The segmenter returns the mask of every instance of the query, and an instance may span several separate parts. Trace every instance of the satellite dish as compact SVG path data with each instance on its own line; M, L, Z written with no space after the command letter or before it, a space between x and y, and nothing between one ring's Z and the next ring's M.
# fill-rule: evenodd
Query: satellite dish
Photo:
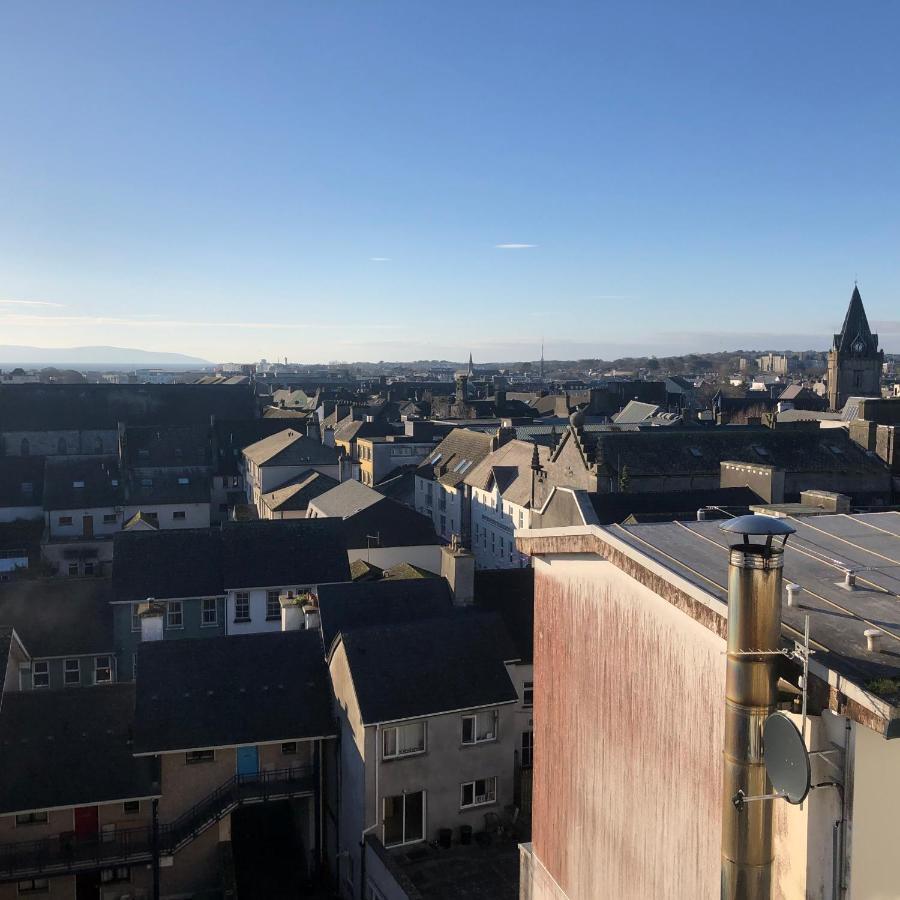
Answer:
M770 715L763 724L764 762L768 776L774 790L792 804L802 804L810 789L811 775L809 756L803 737L790 718L779 711Z

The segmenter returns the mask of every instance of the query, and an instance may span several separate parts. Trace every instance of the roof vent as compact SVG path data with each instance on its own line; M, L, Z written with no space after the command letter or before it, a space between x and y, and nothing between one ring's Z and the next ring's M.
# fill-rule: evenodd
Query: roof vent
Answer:
M802 590L801 585L793 582L789 582L785 584L785 588L787 596L787 605L790 607L799 607L800 605L799 597Z
M868 652L879 652L881 649L881 642L883 637L883 633L880 629L874 628L864 630L864 636L866 639Z

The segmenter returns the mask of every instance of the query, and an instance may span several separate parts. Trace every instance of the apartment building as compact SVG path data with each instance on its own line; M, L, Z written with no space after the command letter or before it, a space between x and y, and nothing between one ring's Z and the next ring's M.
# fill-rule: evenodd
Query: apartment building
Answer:
M435 448L436 440L418 438L405 435L391 435L383 437L357 437L357 452L359 468L359 479L362 483L371 487L378 484L398 471L411 466L419 466Z

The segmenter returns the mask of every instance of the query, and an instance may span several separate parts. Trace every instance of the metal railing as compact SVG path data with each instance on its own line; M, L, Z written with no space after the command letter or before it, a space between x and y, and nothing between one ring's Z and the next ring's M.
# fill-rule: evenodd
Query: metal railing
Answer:
M55 834L38 840L0 844L0 880L95 870L124 864L150 861L153 857L153 829L150 825L131 829L118 829L114 832L78 837L71 831ZM315 774L312 766L297 766L284 769L246 774L236 774L173 821L159 826L158 845L161 856L175 853L237 806L246 803L264 802L313 792L315 788Z

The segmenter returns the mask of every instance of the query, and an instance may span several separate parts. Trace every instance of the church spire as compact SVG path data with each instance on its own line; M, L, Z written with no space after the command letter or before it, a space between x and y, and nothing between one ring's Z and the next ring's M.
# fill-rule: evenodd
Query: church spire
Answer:
M470 352L468 364L468 374L470 377L474 375L474 370L472 353Z
M851 354L858 356L869 356L878 352L878 335L871 332L858 287L854 286L853 291L841 332L834 335L834 349L842 353Z

